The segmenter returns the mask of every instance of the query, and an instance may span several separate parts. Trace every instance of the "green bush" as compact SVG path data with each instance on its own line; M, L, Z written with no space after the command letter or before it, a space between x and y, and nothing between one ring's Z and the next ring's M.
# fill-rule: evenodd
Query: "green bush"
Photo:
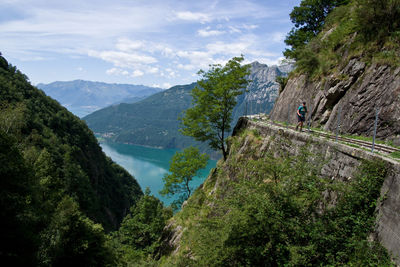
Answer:
M253 160L244 159L232 160L224 169L234 168L229 177L230 183L225 185L211 205L204 207L190 207L198 213L200 208L202 216L193 217L182 238L181 247L182 253L173 263L184 263L190 266L391 266L390 258L387 252L379 243L369 241L368 236L373 230L375 219L375 207L386 172L385 164L378 162L365 162L358 173L347 183L333 181L319 176L322 164L317 158L304 151L296 157L269 155ZM336 204L332 206L332 200L325 197L323 192L331 192L337 196ZM219 175L229 175L223 170Z
M112 243L114 248L117 252L119 260L119 264L123 266L132 264L135 262L142 262L143 265L148 260L150 263L161 245L161 241L160 238L167 221L172 215L172 209L164 207L161 201L155 197L150 195L150 190L147 188L144 196L139 200L135 206L131 207L130 213L125 217L121 225L120 229L112 234L113 239Z
M288 77L281 76L277 76L276 78L276 82L278 83L280 87L279 88L279 93L281 93L284 89L285 88L288 81Z
M314 51L309 48L305 48L300 51L299 50L298 59L295 64L297 69L296 70L307 74L311 77L318 68L319 68L320 64L318 57Z
M358 27L358 31L362 34L366 41L375 40L379 40L383 41L383 39L389 36L400 29L400 0L355 0L356 4L356 19Z

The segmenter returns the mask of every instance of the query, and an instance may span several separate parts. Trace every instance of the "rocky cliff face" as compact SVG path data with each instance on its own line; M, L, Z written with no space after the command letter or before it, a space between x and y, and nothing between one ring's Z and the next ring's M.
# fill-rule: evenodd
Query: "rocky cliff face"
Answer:
M279 84L275 81L277 76L287 76L292 69L292 65L268 66L260 63L256 61L250 64L250 74L248 78L251 81L247 87L247 92L238 98L238 103L234 111L233 121L235 124L239 117L245 114L268 113L270 112L278 95L279 89Z
M377 133L378 137L396 141L400 132L400 67L394 68L388 66L373 64L369 66L358 58L354 58L344 65L339 67L335 73L317 81L310 81L303 75L290 78L286 86L277 99L271 114L271 120L287 121L289 113L290 123L296 123L296 110L302 101L306 101L311 115L312 115L312 126L322 126L326 130L332 131L336 129L339 112L340 114L341 133L357 134L372 136L376 109L380 109Z

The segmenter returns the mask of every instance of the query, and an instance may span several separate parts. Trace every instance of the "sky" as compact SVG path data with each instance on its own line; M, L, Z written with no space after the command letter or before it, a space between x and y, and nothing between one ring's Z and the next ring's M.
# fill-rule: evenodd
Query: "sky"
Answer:
M112 83L140 84L157 87L168 88L174 85L191 83L199 79L197 73L200 69L207 70L210 64L223 64L233 57L243 54L247 63L255 61L269 65L279 64L283 58L282 53L285 49L284 38L293 26L289 15L294 6L298 6L302 0L115 0L0 0L0 51L7 60L28 76L32 84L74 80L79 79Z

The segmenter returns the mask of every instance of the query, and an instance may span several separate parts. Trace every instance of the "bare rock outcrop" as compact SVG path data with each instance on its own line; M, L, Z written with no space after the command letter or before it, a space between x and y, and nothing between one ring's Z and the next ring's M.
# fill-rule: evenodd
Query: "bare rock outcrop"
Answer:
M358 58L353 58L342 69L322 80L316 81L309 81L305 75L298 76L291 78L277 99L271 114L271 119L281 121L296 122L296 110L302 101L306 101L312 117L312 126L322 126L326 130L335 131L339 112L340 114L341 133L356 134L372 136L376 109L379 109L377 136L381 138L400 142L399 138L400 132L400 67L394 68L384 65L373 64L369 66Z

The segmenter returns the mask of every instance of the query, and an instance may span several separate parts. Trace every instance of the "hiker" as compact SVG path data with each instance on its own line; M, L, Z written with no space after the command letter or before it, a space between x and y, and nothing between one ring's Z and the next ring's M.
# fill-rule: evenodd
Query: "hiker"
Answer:
M303 123L305 120L307 111L306 102L303 102L302 105L299 106L297 110L298 125L297 123L296 128L297 131L299 126L300 126L300 131L302 131Z

